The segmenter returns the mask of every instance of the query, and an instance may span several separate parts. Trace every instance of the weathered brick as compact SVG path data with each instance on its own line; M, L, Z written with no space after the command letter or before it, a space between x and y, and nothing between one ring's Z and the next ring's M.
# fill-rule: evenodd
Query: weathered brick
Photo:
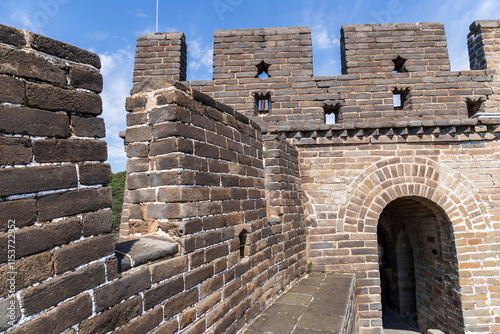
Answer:
M31 139L19 138L0 137L0 165L6 165L27 164L31 162L33 153L32 150Z
M102 93L103 80L101 75L99 72L86 67L74 65L70 67L69 73L69 77L71 85L76 88L80 88L90 90L98 93Z
M92 189L83 189L53 194L41 197L37 200L38 214L39 221L44 221L56 218L68 216L86 212L91 212L110 207L112 203L111 198L111 187L102 187L104 188Z
M188 260L187 256L180 256L182 257L177 257L170 259L165 260L161 262L151 265L149 268L151 275L152 282L155 283L165 280L182 273L188 270Z
M64 113L59 113L21 107L15 107L3 105L0 105L0 133L17 134L36 136L44 136L60 138L67 138L72 134L69 126L69 117Z
M75 115L71 115L71 130L75 136L84 137L102 138L105 137L105 128L104 119L92 116L88 117L84 117Z
M117 305L108 310L107 310L93 318L87 320L81 323L79 327L79 333L86 334L104 334L114 330L114 329L127 323L141 314L142 310L142 299L140 295Z
M87 64L99 69L101 66L99 56L94 53L90 52L69 44L62 42L37 34L32 34L30 44L32 48L38 51L42 52L79 63Z
M86 163L82 164L79 164L79 169L80 183L86 185L92 185L101 184L106 185L111 182L111 168L109 164L105 163Z
M32 52L26 52L19 50L13 49L0 45L0 56L3 60L0 66L0 74L7 74L19 77L27 78L54 83L61 85L66 85L66 73L61 64L57 62L53 64L48 60ZM25 66L26 64L30 64L30 66Z
M80 238L81 232L81 226L78 218L70 218L62 221L44 224L43 226L33 226L21 229L15 233L16 245L16 257L20 258L29 255L38 253L61 245ZM7 240L8 236L4 234L5 235L0 235L1 242L0 247L1 252L0 255L0 263L3 263L7 262Z
M101 140L63 140L47 139L49 140L36 140L33 144L33 149L36 161L41 163L48 162L69 162L92 161L105 161L107 158L107 153L106 142Z
M38 333L59 333L79 323L92 315L92 302L89 294L83 294L75 298L58 306L51 310L31 320L19 327L14 329L9 333L17 334Z
M0 169L0 177L3 181L3 186L0 190L0 196L5 196L28 193L35 193L40 191L60 189L76 187L78 185L76 169L75 166L49 166L21 168L16 168Z
M145 334L147 333L156 327L162 322L163 318L163 312L162 307L158 307L148 312L136 319L120 327L112 333L119 334L127 334L131 333L138 334Z
M53 263L50 251L47 251L42 253L24 257L16 260L15 265L15 270L16 274L15 279L15 285L17 290L21 290L41 281L45 280L54 274ZM0 276L6 278L10 276L8 273L14 271L10 264L5 264L0 267ZM9 287L5 279L4 281L0 286L0 298L9 295Z
M147 268L143 268L143 269L124 275L118 280L98 289L94 292L96 307L96 311L100 312L142 291L151 287L151 281L150 274Z
M24 35L22 31L22 30L17 29L9 26L1 25L0 26L0 40L4 43L20 47L24 46L26 43Z
M113 213L111 209L104 209L96 212L92 212L83 214L82 225L83 235L85 236L96 235L106 233L111 233L113 225Z
M29 107L55 111L61 111L74 112L91 115L100 115L102 112L102 102L100 97L98 94L70 89L65 89L44 84L32 83L30 82L26 84L26 91L27 103Z
M22 80L7 76L3 75L0 75L0 87L2 87L2 90L0 90L0 102L4 102L16 104L24 104L25 100L25 90L24 83Z
M20 199L22 200L6 201L0 202L0 232L8 231L9 220L13 220L12 224L14 224L16 228L21 228L25 226L29 226L33 224L36 220L36 201L33 199Z
M186 291L176 296L168 301L168 307L164 311L164 318L169 319L176 314L189 307L195 304L198 300L198 289L191 289L193 290Z
M214 269L212 264L210 264L195 270L191 271L185 275L185 289L187 290L196 285L213 276L214 272Z
M148 290L144 294L144 309L148 310L152 308L166 300L176 295L184 290L184 281L183 277L178 277L160 284L159 284L153 288Z
M109 235L99 236L91 238L75 243L69 245L65 245L53 251L53 258L55 273L60 274L84 264L101 258L114 252L114 236L110 234Z
M78 271L69 273L25 290L21 294L22 301L25 314L30 315L42 311L84 291L92 288L105 282L105 277L104 264L100 263L95 263Z

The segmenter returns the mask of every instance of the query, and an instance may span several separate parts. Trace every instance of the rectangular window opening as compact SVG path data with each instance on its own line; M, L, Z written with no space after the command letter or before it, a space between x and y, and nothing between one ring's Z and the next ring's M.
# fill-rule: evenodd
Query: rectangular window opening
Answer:
M340 106L324 106L323 108L324 110L325 124L329 125L334 124L338 124L340 121Z
M395 109L402 109L403 105L402 94L398 93L394 93L393 96L393 104Z

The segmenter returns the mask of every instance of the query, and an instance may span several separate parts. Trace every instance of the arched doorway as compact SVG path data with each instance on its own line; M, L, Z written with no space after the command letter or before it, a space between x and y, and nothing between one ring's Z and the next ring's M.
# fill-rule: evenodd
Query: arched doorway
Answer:
M379 219L379 241L383 237L387 255L392 265L396 289L390 292L389 305L393 311L407 317L408 321L418 323L419 330L440 329L447 333L459 333L463 328L463 323L458 274L458 265L452 226L451 222L445 212L435 203L425 198L414 196L406 196L392 201L385 207Z

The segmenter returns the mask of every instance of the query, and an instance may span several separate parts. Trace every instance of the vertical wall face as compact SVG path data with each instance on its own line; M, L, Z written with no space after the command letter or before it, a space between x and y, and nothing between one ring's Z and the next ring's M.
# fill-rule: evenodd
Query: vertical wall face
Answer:
M500 20L489 20L487 21L475 21L470 27L470 32L468 36L468 46L469 50L470 66L472 70L490 70L493 74L492 90L493 94L484 104L480 111L488 113L500 113Z
M101 139L105 134L104 121L96 116L102 113L101 100L98 94L102 88L102 78L99 72L100 61L97 55L43 36L0 25L0 162L0 275L2 282L0 289L0 331L18 325L34 315L39 315L11 332L61 332L93 314L92 297L87 291L111 279L116 272L116 263L111 256L114 246L111 232L113 217L111 210L111 189L105 185L111 180L110 165L103 163L107 158L106 143Z
M425 72L450 71L450 66L445 34L443 25L439 23L399 23L401 24L359 25L343 25L341 32L342 50L341 54L343 74L367 73L385 72L390 73L398 67L398 72ZM401 59L396 62L398 55Z
M126 101L128 110L126 140L129 159L127 170L129 237L144 235L169 236L181 245L180 255L164 263L181 261L185 264L172 279L169 275L145 293L148 310L156 305L147 301L165 288L180 284L179 296L158 297L165 309L164 316L167 323L176 323L180 318L179 332L215 333L234 332L252 319L265 303L305 271L305 227L300 197L300 184L296 149L275 137L262 139L258 126L233 110L190 88L166 80L162 83L154 80L136 86L135 93ZM181 299L186 301L179 305Z
M137 39L136 56L135 61L133 83L139 83L148 78L153 77L168 78L174 80L186 80L187 50L184 34L180 32L171 32L167 33L149 33L144 36L139 36Z

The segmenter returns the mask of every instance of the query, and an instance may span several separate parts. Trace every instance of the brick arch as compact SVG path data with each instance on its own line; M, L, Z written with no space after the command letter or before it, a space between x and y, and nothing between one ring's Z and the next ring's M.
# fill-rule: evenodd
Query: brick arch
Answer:
M358 175L354 181L350 184L341 200L339 208L337 224L337 231L341 232L345 231L374 232L373 227L377 226L380 215L387 205L398 198L406 196L413 196L425 198L437 204L445 212L452 223L454 230L458 229L468 231L476 229L489 230L491 226L487 209L474 187L461 175L445 168L432 160L420 157L397 157L379 161L369 166Z

